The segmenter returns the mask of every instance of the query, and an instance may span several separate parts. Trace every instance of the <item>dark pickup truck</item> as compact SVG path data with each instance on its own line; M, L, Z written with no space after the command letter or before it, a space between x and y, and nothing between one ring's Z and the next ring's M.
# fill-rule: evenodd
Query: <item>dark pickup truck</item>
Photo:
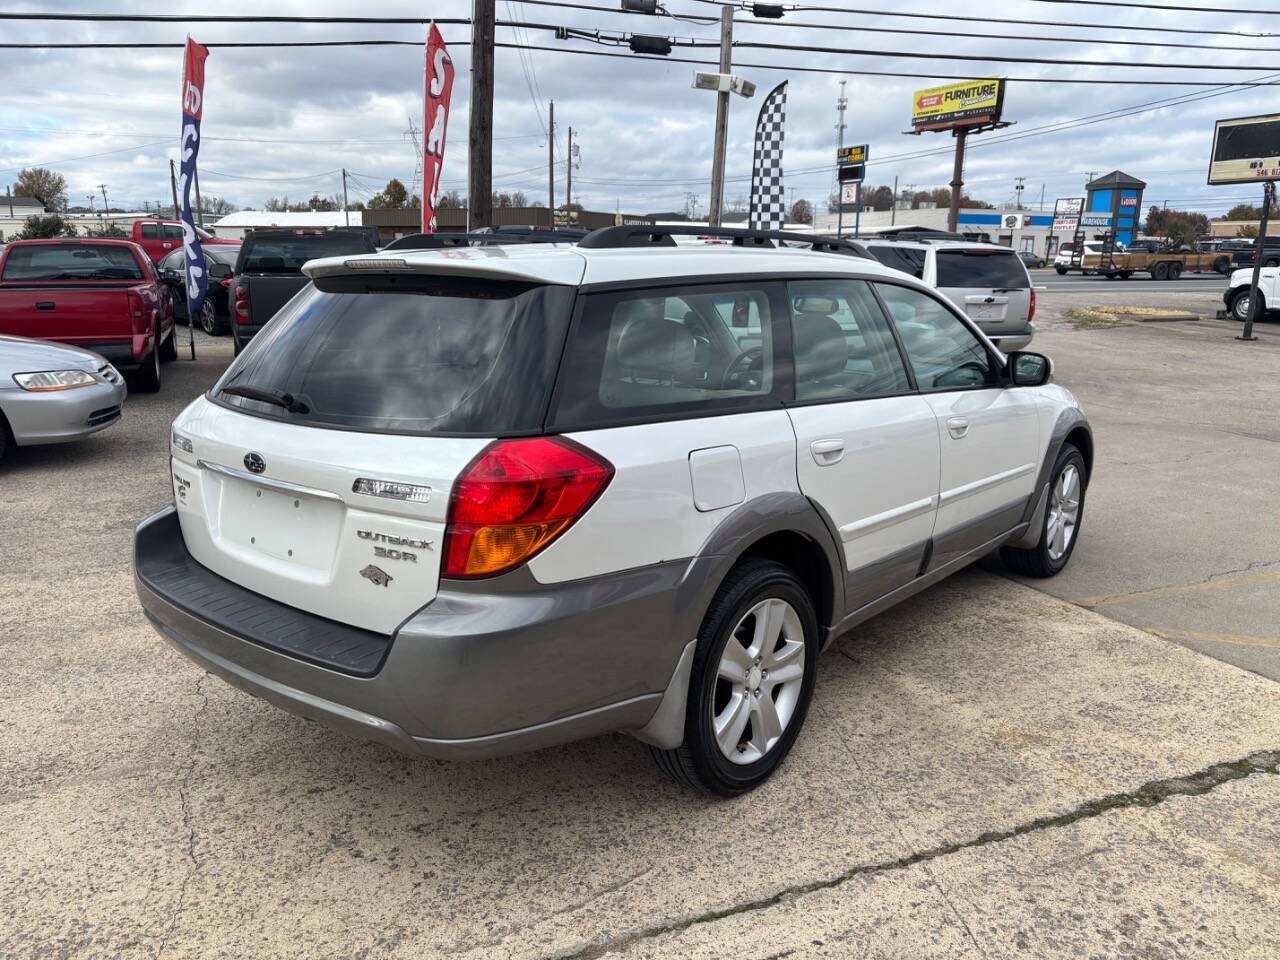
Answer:
M310 260L336 256L356 256L376 252L373 243L364 231L337 229L272 229L255 231L245 236L234 270L232 285L234 353L238 354L248 342L290 299L310 282L302 272L303 265Z
M1254 239L1247 247L1236 249L1231 252L1233 269L1239 269L1253 266L1257 257L1258 240ZM1280 266L1280 237L1274 236L1268 236L1263 243L1263 253L1262 266L1267 267Z

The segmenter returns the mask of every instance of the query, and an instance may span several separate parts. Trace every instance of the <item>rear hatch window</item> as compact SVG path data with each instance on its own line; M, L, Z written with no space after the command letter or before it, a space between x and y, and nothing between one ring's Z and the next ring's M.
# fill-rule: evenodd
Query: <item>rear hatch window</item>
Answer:
M213 400L258 416L303 425L361 431L420 435L491 436L540 432L572 305L573 288L516 282L426 277L353 277L325 278L301 292L255 337L210 393ZM276 402L235 395L234 388L270 391Z
M334 233L255 238L251 235L245 242L242 249L243 262L237 272L246 273L299 273L306 262L324 257L345 256L372 253L375 249L366 238L358 235Z
M1028 288L1029 282L1025 269L1013 251L995 251L984 249L939 250L937 254L937 288L969 288L1012 289Z
M4 267L3 280L37 282L71 280L143 280L142 270L132 250L128 247L77 243L61 245L14 246L9 251Z

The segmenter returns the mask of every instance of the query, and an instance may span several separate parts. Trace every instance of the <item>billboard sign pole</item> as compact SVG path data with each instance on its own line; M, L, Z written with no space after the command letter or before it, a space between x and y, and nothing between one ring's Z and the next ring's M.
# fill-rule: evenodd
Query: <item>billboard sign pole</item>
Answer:
M837 175L839 196L837 230L837 237L842 236L843 222L843 211L846 204L846 191L852 188L855 195L855 238L860 234L861 186L865 177L865 169L869 156L869 145L862 144L853 146L839 148L836 155L838 171Z
M1251 280L1249 309L1242 333L1236 339L1244 341L1255 341L1259 339L1253 335L1253 325L1260 314L1258 289L1268 227L1270 209L1275 200L1275 181L1268 181L1264 186L1264 198Z

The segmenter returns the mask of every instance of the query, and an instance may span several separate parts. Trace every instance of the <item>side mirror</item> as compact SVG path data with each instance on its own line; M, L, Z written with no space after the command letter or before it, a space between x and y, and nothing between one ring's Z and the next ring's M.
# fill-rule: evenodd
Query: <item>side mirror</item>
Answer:
M1053 374L1052 360L1042 354L1018 351L1008 355L1008 368L1011 381L1014 386L1039 386L1049 382Z
M213 262L209 268L209 274L210 278L218 280L224 279L232 276L233 272L231 266L227 264L219 262Z

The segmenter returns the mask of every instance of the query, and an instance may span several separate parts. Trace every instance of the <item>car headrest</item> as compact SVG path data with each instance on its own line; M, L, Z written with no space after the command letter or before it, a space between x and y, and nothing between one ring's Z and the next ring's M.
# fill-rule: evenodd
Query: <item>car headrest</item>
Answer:
M695 357L695 340L687 328L678 322L658 317L637 316L627 321L618 339L617 350L618 364L630 374L651 378L674 380L691 377L694 371Z
M796 378L801 381L811 380L845 371L848 359L848 346L843 330L831 316L818 313L800 313L795 315L793 320Z

